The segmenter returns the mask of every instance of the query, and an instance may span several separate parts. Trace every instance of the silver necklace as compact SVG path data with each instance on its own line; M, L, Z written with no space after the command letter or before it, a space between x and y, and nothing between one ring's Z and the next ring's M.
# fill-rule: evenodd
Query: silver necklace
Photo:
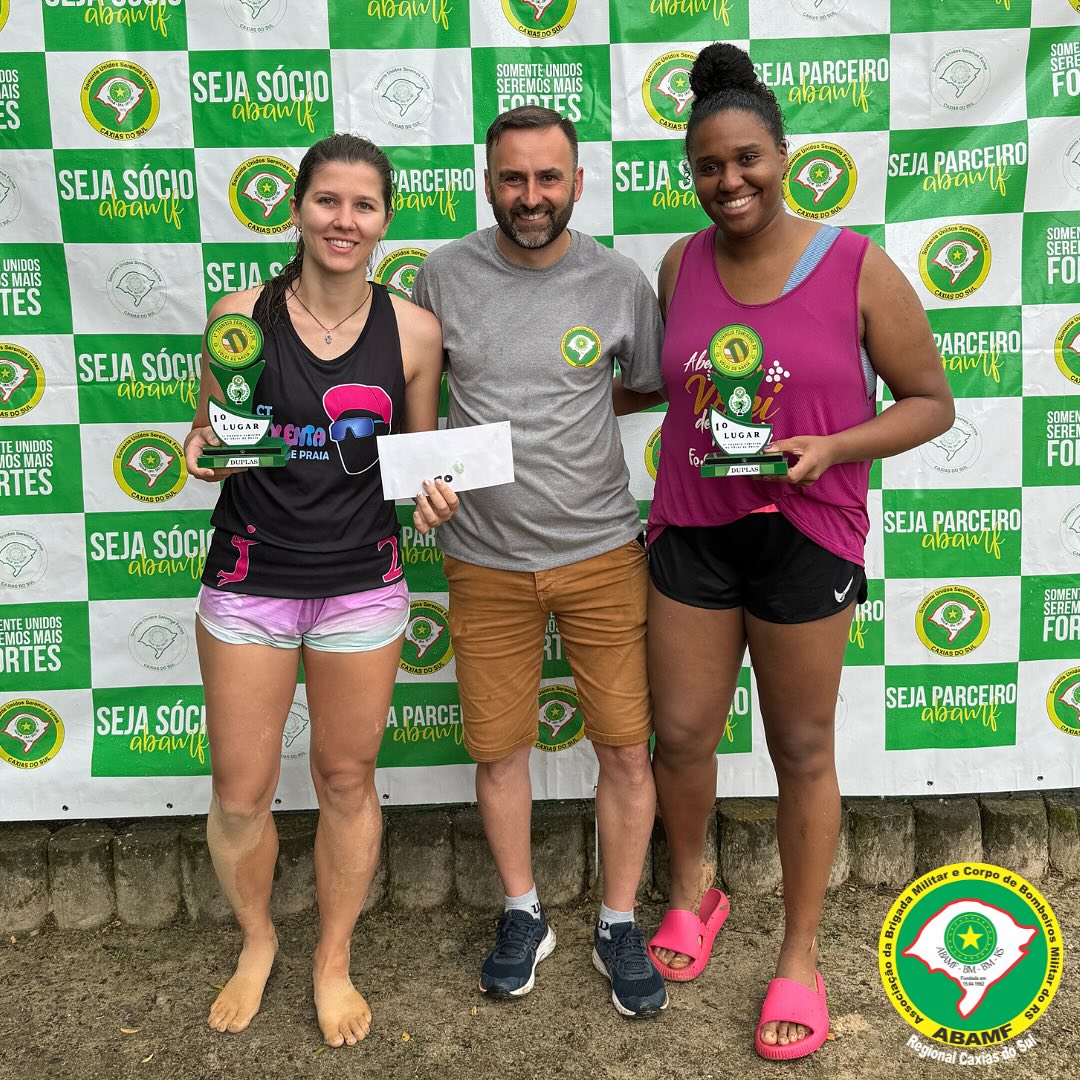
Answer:
M359 312L370 300L372 293L372 287L369 282L368 292L361 304L352 312L333 326L328 328L317 318L298 296L299 281L292 291L291 295L308 315L324 330L324 340L327 345L332 344L332 332Z

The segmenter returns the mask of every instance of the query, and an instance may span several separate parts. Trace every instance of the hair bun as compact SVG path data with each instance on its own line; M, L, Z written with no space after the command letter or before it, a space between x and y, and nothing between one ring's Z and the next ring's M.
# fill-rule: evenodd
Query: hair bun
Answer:
M749 56L745 51L729 43L722 42L709 45L698 55L691 72L691 87L697 100L701 100L721 91L733 89L753 90L758 80Z

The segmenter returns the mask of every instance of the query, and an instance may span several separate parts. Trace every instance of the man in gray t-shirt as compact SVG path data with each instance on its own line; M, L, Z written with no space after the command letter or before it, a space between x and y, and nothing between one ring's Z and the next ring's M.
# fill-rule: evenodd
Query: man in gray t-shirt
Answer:
M480 989L496 997L518 997L532 989L536 966L556 944L535 888L530 853L531 790L528 758L541 724L552 745L569 745L583 726L600 762L595 809L604 867L604 897L594 936L593 963L610 979L613 1003L622 1015L648 1016L667 1006L666 991L634 919L634 899L656 812L648 747L651 723L645 648L647 566L612 401L614 360L621 370L620 397L637 400L660 389L661 320L654 293L633 261L566 227L583 188L574 125L548 109L528 105L497 117L488 132L485 189L498 225L432 251L417 278L412 299L442 321L450 392L449 427L511 421L515 483L463 493L456 518L440 527L466 745L477 763L477 801L506 896L494 948L481 966ZM550 614L556 616L581 703L557 697L538 705L545 630Z

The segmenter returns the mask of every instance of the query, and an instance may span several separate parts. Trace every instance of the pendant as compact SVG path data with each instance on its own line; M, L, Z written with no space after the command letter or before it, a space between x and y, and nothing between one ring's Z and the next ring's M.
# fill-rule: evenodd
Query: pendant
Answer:
M326 333L324 340L327 345L332 344L332 339L330 333Z

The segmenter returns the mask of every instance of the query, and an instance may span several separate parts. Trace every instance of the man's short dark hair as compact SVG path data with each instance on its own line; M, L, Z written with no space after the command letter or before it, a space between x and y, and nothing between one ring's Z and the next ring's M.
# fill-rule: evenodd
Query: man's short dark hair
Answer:
M524 105L502 113L490 125L486 134L486 157L489 164L493 146L497 144L504 132L511 130L541 130L553 127L559 127L565 135L571 147L573 164L576 169L578 162L578 136L574 124L556 111L535 105Z

